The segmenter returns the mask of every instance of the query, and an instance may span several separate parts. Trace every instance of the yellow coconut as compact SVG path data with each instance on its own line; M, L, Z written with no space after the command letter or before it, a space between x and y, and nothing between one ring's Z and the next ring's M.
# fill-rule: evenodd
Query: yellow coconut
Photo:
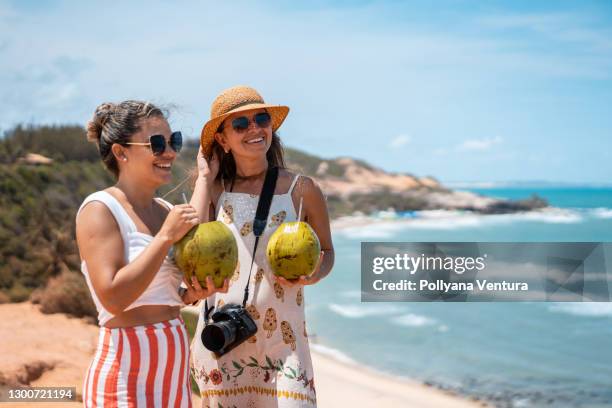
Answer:
M225 278L231 277L236 268L238 257L238 249L236 241L230 229L220 221L213 221L201 224L194 228L175 244L175 260L177 265L190 282L194 273L202 287L206 287L206 277L211 276L216 287L222 287Z
M294 221L296 222L286 222L280 225L270 238L268 243L266 252L268 261L274 273L287 279L296 279L303 275L308 275L313 272L319 259L320 253L320 243L317 236L308 223Z

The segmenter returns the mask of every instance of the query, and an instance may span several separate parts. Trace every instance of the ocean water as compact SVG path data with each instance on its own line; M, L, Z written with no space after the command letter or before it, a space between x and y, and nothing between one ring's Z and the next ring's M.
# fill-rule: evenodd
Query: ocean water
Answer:
M612 188L512 188L475 190L486 195L510 198L524 198L535 192L560 209L542 214L526 214L482 216L463 213L425 212L409 223L395 222L340 230L332 233L337 257L331 276L306 291L307 319L308 331L313 338L314 348L345 361L351 360L395 376L412 378L488 400L501 407L612 407L612 303L360 303L360 241L542 241L612 241Z

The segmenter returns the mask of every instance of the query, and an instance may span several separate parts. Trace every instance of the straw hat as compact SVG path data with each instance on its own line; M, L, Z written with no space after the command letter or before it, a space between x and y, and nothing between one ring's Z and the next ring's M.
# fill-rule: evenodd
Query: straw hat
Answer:
M204 155L209 158L212 153L212 147L214 140L214 135L223 121L231 114L254 109L265 108L271 117L272 130L275 131L281 126L289 111L289 107L286 106L266 104L261 96L255 89L245 86L235 86L221 92L212 103L210 118L203 128L201 134L201 145Z

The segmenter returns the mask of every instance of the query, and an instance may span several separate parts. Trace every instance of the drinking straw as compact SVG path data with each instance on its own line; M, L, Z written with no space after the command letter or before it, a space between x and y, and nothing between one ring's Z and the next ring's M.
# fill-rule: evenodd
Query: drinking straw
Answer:
M303 202L303 197L300 197L300 203L299 207L298 216L297 220L300 221L301 219L302 206Z

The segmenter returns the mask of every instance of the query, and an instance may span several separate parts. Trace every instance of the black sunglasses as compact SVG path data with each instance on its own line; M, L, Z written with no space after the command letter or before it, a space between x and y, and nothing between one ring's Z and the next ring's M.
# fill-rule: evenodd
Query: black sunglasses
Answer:
M236 132L244 132L249 128L251 121L248 117L244 116L235 118L231 121L232 127ZM271 122L271 117L269 113L265 112L261 112L254 115L253 122L260 128L265 128L269 126ZM219 126L218 132L222 132L224 127L223 123Z
M127 142L123 144L130 145L134 145L149 146L153 154L156 156L163 154L165 152L167 144L164 136L160 134L156 134L149 137L149 143L141 142ZM177 131L172 133L170 138L169 145L176 153L180 152L182 145L182 133L179 131Z

